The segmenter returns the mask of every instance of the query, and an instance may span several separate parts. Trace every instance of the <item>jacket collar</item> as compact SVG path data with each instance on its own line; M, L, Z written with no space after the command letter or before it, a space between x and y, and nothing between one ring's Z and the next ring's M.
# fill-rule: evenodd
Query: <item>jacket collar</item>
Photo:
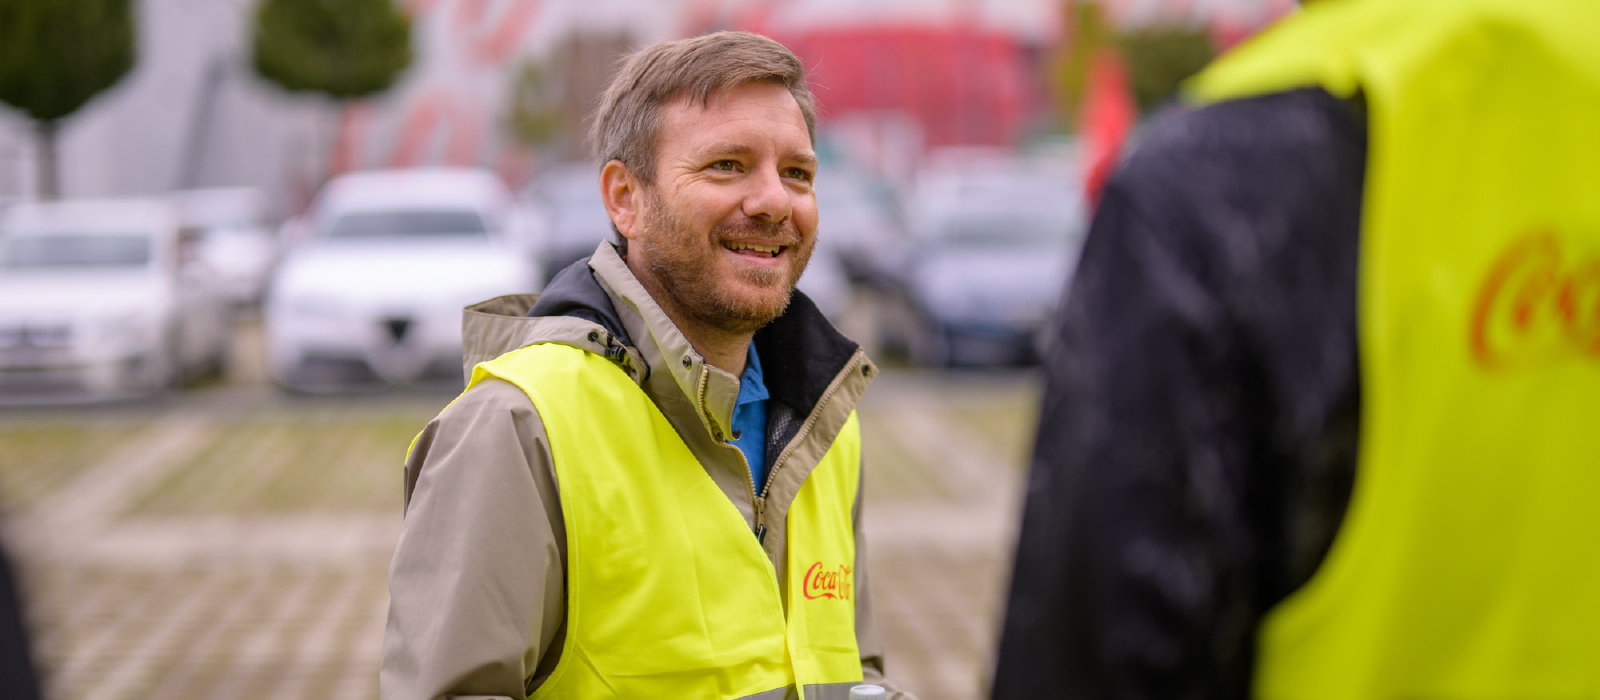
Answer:
M693 404L709 432L719 442L731 434L732 415L739 387L738 376L708 365L633 274L610 241L601 243L592 256L557 273L542 295L508 295L467 307L464 342L468 376L476 363L532 343L559 342L604 355L627 371L659 404L682 401ZM839 381L862 384L845 393L858 397L874 370L864 357L857 363L858 345L838 332L803 293L796 291L786 312L755 334L756 349L762 355L769 395L806 417ZM840 376L848 368L860 376Z

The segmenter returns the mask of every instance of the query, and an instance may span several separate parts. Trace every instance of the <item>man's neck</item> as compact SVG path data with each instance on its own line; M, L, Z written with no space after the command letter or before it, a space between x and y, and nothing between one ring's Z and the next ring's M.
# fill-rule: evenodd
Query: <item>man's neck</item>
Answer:
M749 345L754 335L748 334L729 334L713 329L702 328L694 329L688 319L682 319L670 309L667 313L696 350L702 354L707 364L730 373L736 377L743 373L748 357Z
M732 333L699 321L676 306L654 278L635 269L633 261L628 260L628 267L647 292L689 342L693 348L703 356L707 364L730 373L736 377L740 376L744 370L754 333Z

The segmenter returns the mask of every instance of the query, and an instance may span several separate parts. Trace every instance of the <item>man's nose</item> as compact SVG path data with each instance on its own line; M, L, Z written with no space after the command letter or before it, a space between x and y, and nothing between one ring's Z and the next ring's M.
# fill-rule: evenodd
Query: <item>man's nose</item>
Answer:
M743 204L743 212L748 217L770 223L777 223L788 219L792 213L791 194L777 171L762 169L749 179L749 190L746 194Z

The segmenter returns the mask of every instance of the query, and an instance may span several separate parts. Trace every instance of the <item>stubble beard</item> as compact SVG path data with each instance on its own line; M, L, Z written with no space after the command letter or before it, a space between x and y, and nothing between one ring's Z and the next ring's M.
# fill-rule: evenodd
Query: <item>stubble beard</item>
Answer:
M693 241L694 235L654 191L646 194L650 201L642 223L643 235L629 243L641 247L648 257L652 275L669 302L691 321L723 333L741 335L752 334L783 313L791 300L794 288L809 260L813 243L805 242L790 220L766 224L748 218L736 223L723 222L711 230L708 241ZM758 295L742 294L719 283L716 260L722 240L752 237L778 241L787 246L786 255L795 255L795 264L786 270L738 268L735 273L746 284L781 293ZM704 255L707 245L712 255Z

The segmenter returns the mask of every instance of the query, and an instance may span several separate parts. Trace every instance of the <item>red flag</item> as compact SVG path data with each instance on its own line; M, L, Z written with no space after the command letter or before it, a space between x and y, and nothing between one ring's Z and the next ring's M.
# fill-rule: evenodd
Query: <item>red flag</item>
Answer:
M1085 99L1080 114L1080 132L1083 136L1086 168L1085 185L1087 199L1092 206L1097 202L1103 186L1116 166L1122 146L1137 117L1137 111L1128 84L1126 69L1120 57L1113 49L1103 48L1097 51L1092 60Z

